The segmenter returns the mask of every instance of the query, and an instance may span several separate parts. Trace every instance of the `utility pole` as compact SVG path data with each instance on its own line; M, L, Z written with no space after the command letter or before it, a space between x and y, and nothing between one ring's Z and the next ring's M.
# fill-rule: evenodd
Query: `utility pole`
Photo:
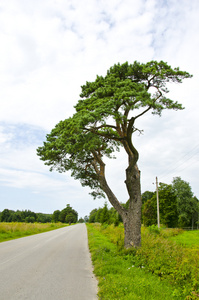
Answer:
M159 201L158 186L158 179L156 176L156 189L157 203L157 223L159 229L160 227L160 223L159 208Z

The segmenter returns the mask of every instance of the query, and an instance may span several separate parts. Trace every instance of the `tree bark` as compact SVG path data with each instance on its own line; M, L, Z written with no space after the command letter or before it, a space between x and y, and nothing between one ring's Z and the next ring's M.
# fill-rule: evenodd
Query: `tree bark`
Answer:
M124 244L125 248L136 247L140 247L141 245L141 212L142 202L141 198L140 177L140 172L136 164L132 166L130 164L129 166L126 170L126 181L125 181L130 198L129 201L129 206L127 214L123 216L123 220L125 232L125 237Z
M141 211L142 203L141 199L140 176L140 172L137 165L137 161L139 156L137 151L132 144L130 136L129 135L128 142L124 140L124 147L128 155L129 159L129 165L126 171L126 180L125 182L129 196L129 206L126 210L120 203L110 188L106 180L105 175L105 165L97 153L93 153L95 158L98 162L100 166L100 171L96 166L95 169L98 174L100 184L102 189L106 194L110 202L116 210L121 216L124 224L125 235L124 242L124 248L137 247L141 247Z
M119 202L107 183L105 176L100 175L100 183L103 190L106 194L110 202L117 211L121 216L123 220L125 233L124 244L124 248L136 247L136 248L141 246L141 209L142 203L141 199L140 180L140 172L136 164L134 167L128 167L126 171L126 184L130 197L129 204L129 208L125 209Z

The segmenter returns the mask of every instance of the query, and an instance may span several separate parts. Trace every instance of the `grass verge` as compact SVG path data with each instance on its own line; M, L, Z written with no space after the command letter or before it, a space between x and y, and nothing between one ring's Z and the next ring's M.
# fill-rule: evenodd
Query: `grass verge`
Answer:
M195 230L191 231L184 231L180 234L176 236L170 238L173 240L177 243L184 246L194 249L198 249L199 251L199 230Z
M100 300L113 300L117 299L126 300L158 300L185 299L185 295L183 295L183 289L176 284L174 285L164 278L164 280L154 272L154 274L144 265L142 260L136 255L135 251L127 251L121 250L122 232L121 228L114 228L114 226L110 226L103 228L102 226L94 224L87 224L89 243L92 259L94 266L94 272L98 279L99 285L99 291L98 295ZM195 298L186 298L190 300Z
M66 224L60 223L25 223L11 222L13 223L0 222L0 242L2 242L27 236L40 233L49 231L60 228L66 226Z

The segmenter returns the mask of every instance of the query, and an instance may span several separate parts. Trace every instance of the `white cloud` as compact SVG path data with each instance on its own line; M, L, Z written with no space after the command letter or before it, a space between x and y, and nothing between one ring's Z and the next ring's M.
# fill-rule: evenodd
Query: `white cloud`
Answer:
M143 62L151 60L165 60L174 67L179 65L182 70L186 70L194 75L193 79L186 80L182 85L171 85L171 92L170 97L182 102L187 109L181 112L164 112L162 118L147 115L137 123L145 132L144 136L135 137L135 142L140 152L140 159L139 164L142 176L142 192L146 189L153 189L152 183L156 175L161 174L169 164L174 165L176 160L192 149L198 142L198 67L198 58L199 39L197 35L198 25L199 2L195 0L191 1L156 0L138 1L134 0L98 1L89 0L83 1L74 0L66 1L62 0L56 1L51 0L37 1L10 0L0 2L0 37L1 41L0 56L2 60L0 66L0 87L1 93L0 126L0 142L1 186L34 192L42 202L42 195L51 194L51 199L55 199L59 194L60 200L53 206L63 202L65 193L69 194L74 204L78 203L81 211L86 212L79 200L83 192L85 198L89 190L84 189L67 174L48 173L48 169L36 156L35 149L42 144L46 133L51 130L57 122L70 116L74 113L74 106L79 98L80 88L85 82L95 80L96 74L104 75L109 67L115 63L136 60ZM125 163L126 159L120 155L117 168L112 161L107 171L110 183L120 200L127 197L123 188L124 174L120 178L120 170ZM199 196L199 190L196 182L198 177L197 164L195 155L194 160L190 160L185 170L176 175L182 175L190 182L194 192ZM89 200L84 203L88 212L90 205L97 205ZM164 179L172 181L172 176Z

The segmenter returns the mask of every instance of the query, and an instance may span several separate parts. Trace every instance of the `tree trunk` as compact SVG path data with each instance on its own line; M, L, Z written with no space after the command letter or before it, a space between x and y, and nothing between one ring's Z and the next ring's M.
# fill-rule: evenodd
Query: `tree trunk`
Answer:
M136 164L132 167L128 167L126 171L126 181L125 181L130 197L129 204L129 208L125 209L120 203L110 188L107 183L104 175L100 175L99 178L100 183L103 190L106 194L110 202L113 206L118 212L121 216L123 220L125 233L124 246L125 248L136 247L141 247L141 208L142 204L141 200L140 179L140 172Z
M137 248L141 246L141 220L138 206L135 210L128 211L127 215L124 219L124 228L125 232L124 245L125 248L129 248L133 247Z
M125 232L125 237L124 244L125 248L136 247L140 247L141 245L141 212L142 202L141 198L140 177L140 172L136 164L132 166L129 166L126 171L126 181L125 181L130 198L129 201L129 206L127 214L123 217L124 226Z

